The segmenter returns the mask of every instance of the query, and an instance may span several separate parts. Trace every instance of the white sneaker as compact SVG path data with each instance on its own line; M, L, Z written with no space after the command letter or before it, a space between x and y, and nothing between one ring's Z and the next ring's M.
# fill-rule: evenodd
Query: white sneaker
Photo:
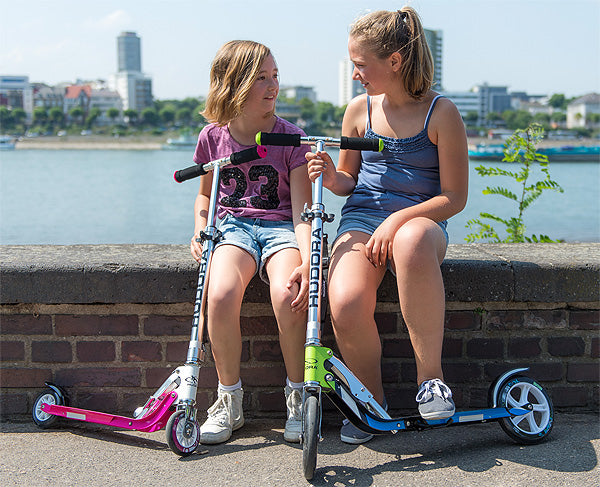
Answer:
M302 394L300 390L290 388L289 386L286 386L284 390L286 398L287 414L287 418L285 426L284 437L285 441L296 443L300 443L302 406Z
M241 388L229 392L218 390L218 399L207 411L208 415L207 419L200 429L200 442L204 444L218 444L226 441L231 437L232 432L240 428L244 425L244 420L242 407L243 389Z

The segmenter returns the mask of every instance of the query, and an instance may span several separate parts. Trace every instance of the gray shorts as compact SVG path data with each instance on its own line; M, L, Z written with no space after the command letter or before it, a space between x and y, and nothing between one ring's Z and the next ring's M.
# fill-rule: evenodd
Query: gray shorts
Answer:
M270 221L253 218L235 217L228 214L222 219L219 229L223 236L222 240L216 245L215 249L223 245L234 245L247 251L254 258L257 270L261 279L268 284L268 277L264 269L264 265L269 257L277 252L286 248L299 248L297 242L292 221Z

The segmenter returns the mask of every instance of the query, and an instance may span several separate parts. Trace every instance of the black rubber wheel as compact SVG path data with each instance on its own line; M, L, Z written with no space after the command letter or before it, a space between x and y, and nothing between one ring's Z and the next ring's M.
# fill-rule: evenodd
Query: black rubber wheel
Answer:
M520 444L535 444L541 442L550 432L553 426L553 418L554 418L552 401L546 392L536 381L524 376L516 376L508 379L499 389L497 401L499 407L516 408L532 406L530 413L520 416L499 419L500 425L507 435Z
M200 427L197 421L186 420L185 411L176 411L169 419L166 426L166 434L167 442L171 450L178 455L183 456L189 456L195 451L199 444L200 440Z
M311 480L313 478L316 466L319 435L320 412L319 401L318 397L314 395L308 395L303 405L303 465L304 475L307 480Z
M63 405L63 399L57 392L52 389L46 389L38 396L34 402L32 410L32 417L35 424L41 428L50 428L60 417L46 413L43 409L43 404L59 405Z

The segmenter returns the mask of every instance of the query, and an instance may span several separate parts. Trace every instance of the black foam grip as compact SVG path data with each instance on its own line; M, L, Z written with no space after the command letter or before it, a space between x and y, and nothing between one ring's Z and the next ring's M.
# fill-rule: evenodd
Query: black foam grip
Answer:
M382 148L381 143L381 139L375 138L347 137L341 136L340 149L350 149L357 150L372 151L379 152Z
M232 154L231 153L230 160L233 165L243 164L242 163L254 160L264 156L259 153L258 146L255 146Z
M203 168L202 164L198 164L181 170L176 171L174 174L174 179L179 183L202 175L207 173Z
M266 133L262 132L258 134L261 136L257 138L257 142L263 145L284 146L292 146L299 147L301 144L301 138L300 134L271 133Z

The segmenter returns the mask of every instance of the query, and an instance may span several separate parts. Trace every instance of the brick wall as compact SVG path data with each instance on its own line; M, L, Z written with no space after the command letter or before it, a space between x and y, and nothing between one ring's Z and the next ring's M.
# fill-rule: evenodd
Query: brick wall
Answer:
M46 380L67 388L74 406L130 415L186 357L193 308L196 268L188 262L185 249L162 246L76 246L72 247L6 247L2 249L0 324L0 378L2 415L12 417L27 414ZM523 246L452 246L443 268L447 296L446 327L443 360L445 374L459 408L487 406L487 386L498 374L512 367L531 366L530 374L548 389L558 410L598 411L599 352L598 245L545 247L535 260L531 257L534 248ZM245 391L245 408L249 415L282 415L284 410L283 385L285 374L277 338L277 328L264 284L255 278L247 291L241 317L243 341L242 375ZM387 275L380 289L376 317L383 344L383 374L388 402L393 410L413 410L416 372L409 339L398 305L393 278ZM206 409L213 399L217 376L210 360L200 371L199 408ZM325 344L335 347L329 323L324 330ZM526 253L530 261L516 259L519 250ZM146 263L132 262L132 256Z

